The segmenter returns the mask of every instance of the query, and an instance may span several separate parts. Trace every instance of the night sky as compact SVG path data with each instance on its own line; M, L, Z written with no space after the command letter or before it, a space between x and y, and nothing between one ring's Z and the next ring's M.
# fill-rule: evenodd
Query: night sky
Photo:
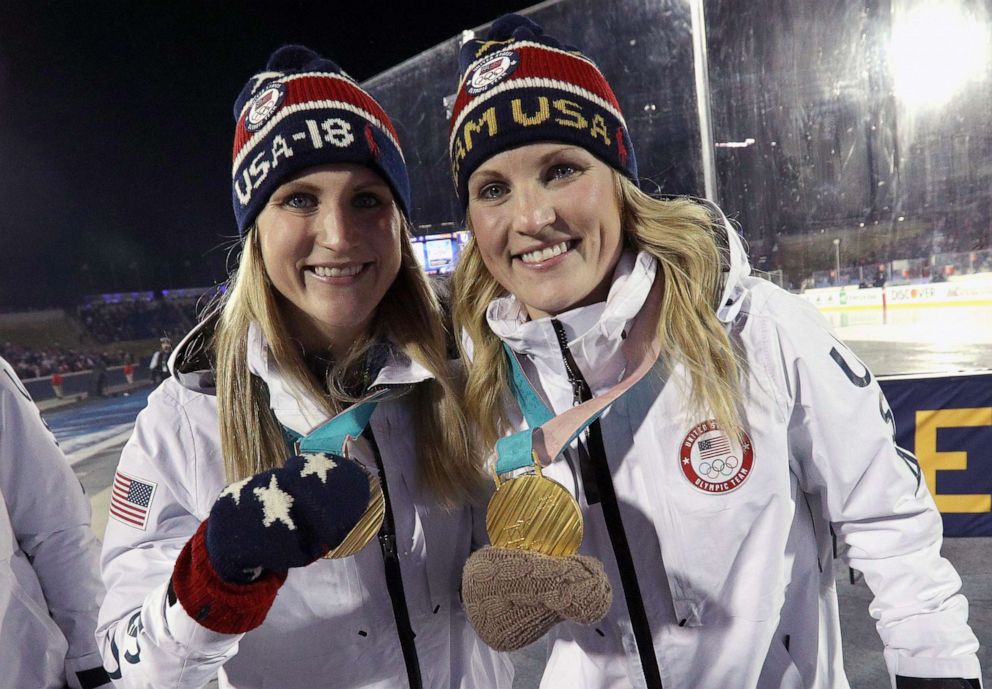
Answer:
M302 43L335 60L356 79L362 81L467 29L490 21L502 12L526 8L532 2L472 2L466 1L398 2L325 0L321 2L51 2L11 0L0 4L0 310L73 304L86 293L208 285L223 279L236 230L230 203L230 165L234 99L249 76L263 67L270 52L283 43ZM455 74L438 74L454 84Z

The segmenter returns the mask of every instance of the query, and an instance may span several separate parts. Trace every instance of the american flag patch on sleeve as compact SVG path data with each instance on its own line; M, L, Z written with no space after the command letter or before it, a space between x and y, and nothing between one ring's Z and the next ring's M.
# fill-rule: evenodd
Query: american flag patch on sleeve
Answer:
M149 511L157 484L129 476L117 470L113 483L110 507L110 515L120 521L131 526L145 531Z

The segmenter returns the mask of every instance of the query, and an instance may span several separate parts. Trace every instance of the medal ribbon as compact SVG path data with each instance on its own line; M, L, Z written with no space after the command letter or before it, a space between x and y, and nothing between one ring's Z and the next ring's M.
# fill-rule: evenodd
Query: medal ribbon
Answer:
M358 438L364 431L379 401L365 401L351 407L318 426L300 440L300 451L305 452L327 452L342 456L345 444L349 438Z
M616 385L604 394L573 407L556 416L545 405L524 373L515 354L504 344L504 351L511 365L511 387L529 428L502 438L496 444L497 457L496 474L500 475L529 466L533 466L535 459L543 466L548 466L592 423L602 415L613 403L641 381L657 360L660 349L656 333L660 315L661 279L657 275L647 298L622 346L629 373Z
M361 466L369 477L370 495L369 504L363 516L338 546L326 554L324 558L338 558L350 556L364 548L382 529L386 510L386 498L378 478L357 460L348 458L347 445L350 439L356 439L363 434L379 402L390 394L390 389L382 389L319 425L304 437L283 425L284 434L295 446L294 451L298 453L330 453Z
M320 424L307 434L302 435L283 425L284 435L297 446L297 452L329 453L344 457L345 446L349 439L355 439L362 435L379 402L390 391L384 388L363 401L352 406Z

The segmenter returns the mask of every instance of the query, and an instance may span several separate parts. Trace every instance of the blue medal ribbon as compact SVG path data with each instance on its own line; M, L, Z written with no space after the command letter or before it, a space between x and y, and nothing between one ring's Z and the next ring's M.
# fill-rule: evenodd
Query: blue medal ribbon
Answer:
M382 390L371 397L350 407L319 425L306 435L302 435L286 426L282 426L284 435L297 452L320 453L328 453L344 457L344 446L347 438L357 438L361 436L368 424L378 404L389 390Z

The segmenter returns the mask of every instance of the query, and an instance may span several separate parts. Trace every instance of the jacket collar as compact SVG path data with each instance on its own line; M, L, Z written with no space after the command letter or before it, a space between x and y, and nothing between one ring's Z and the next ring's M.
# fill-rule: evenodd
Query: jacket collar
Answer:
M168 363L171 375L185 388L194 392L210 395L216 395L215 376L209 352L209 344L213 336L219 313L214 312L205 317L190 330L173 350Z
M247 351L248 365L250 372L261 379L268 387L269 405L279 422L284 426L301 435L305 435L312 429L328 418L326 412L289 378L283 376L272 356L261 330L255 323L251 323L248 332Z
M695 199L707 207L717 220L716 227L716 239L723 255L722 278L723 283L719 305L716 311L717 316L720 321L727 324L732 323L741 310L747 294L745 279L751 274L751 268L742 239L718 206L706 200Z
M618 382L624 373L625 361L620 349L624 333L644 303L656 274L656 260L648 253L627 251L621 257L614 272L613 281L606 301L574 309L555 317L563 326L572 355L594 393L598 394ZM525 357L542 373L551 373L554 379L563 372L562 355L551 317L529 320L522 303L510 294L493 301L486 314L491 330L516 353Z
M247 351L249 370L266 383L269 392L270 406L280 423L301 435L305 435L328 418L322 408L302 389L293 381L282 374L272 356L260 327L253 323L249 325ZM393 347L388 347L386 354L386 360L373 382L371 387L402 386L415 384L432 378L432 374L424 367Z
M304 436L327 418L325 412L306 393L281 373L272 357L261 329L253 322L248 329L247 355L249 371L266 383L269 392L270 406L281 424ZM183 340L173 353L170 366L179 383L192 391L212 395L216 394L213 371L205 354L215 323L212 317L199 323ZM418 383L432 378L430 371L390 345L386 351L385 361L371 387L401 387Z

